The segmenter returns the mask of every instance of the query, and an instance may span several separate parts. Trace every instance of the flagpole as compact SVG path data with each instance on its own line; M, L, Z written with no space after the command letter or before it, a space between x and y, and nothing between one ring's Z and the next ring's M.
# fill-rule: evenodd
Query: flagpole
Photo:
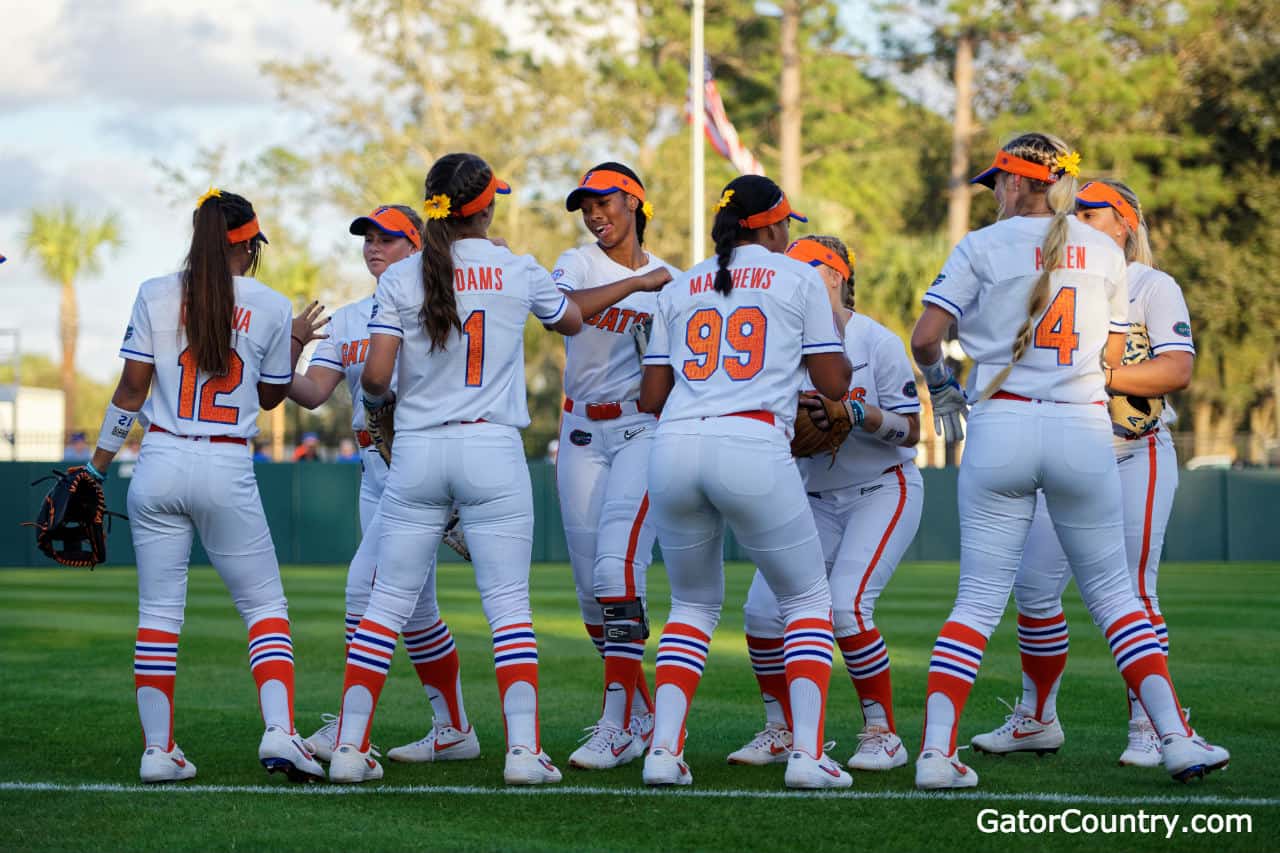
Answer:
M705 258L705 187L704 183L705 151L704 139L705 127L705 88L704 25L704 0L692 0L692 39L690 65L691 113L691 152L692 186L690 210L690 234L691 256L687 265L692 266Z

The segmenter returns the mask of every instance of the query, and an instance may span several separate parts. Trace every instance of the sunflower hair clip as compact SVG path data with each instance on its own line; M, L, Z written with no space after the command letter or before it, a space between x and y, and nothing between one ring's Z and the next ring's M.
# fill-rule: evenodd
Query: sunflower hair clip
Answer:
M1055 161L1055 172L1068 174L1074 178L1078 178L1080 174L1080 168L1081 156L1076 150L1068 154L1059 154Z
M647 220L652 220L654 217L654 208L651 202L645 201L643 204L641 209Z
M451 200L449 196L445 194L438 194L426 200L424 207L424 213L428 220L436 220L445 218L450 215L451 207Z
M206 192L201 195L198 199L196 205L197 211L207 201L212 198L221 198L221 190L211 185Z
M715 208L717 213L726 208L730 204L735 193L735 190L725 190L719 200Z

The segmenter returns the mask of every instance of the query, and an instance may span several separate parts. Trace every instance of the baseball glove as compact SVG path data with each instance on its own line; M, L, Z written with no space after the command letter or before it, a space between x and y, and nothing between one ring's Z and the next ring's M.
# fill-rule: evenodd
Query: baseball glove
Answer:
M466 561L471 561L471 555L465 539L465 535L461 525L459 512L455 507L449 520L444 529L443 543L454 551Z
M392 456L392 447L394 436L394 414L396 401L393 395L389 400L375 407L370 407L365 400L366 420L366 429L370 435L375 448L386 464L390 467Z
M92 568L106 559L106 542L104 523L110 516L125 517L105 510L105 497L101 483L83 467L73 467L64 472L54 470L51 476L34 481L32 486L50 479L57 481L43 499L36 521L23 523L36 529L36 542L41 551L62 565Z
M1158 426L1164 409L1163 397L1149 398L1126 395L1110 397L1108 407L1113 423L1113 432L1118 436L1126 438L1136 438ZM1137 364L1148 360L1153 356L1145 324L1130 324L1123 358L1121 363L1125 365Z
M816 394L801 394L798 406L794 434L791 444L792 455L798 457L810 457L822 452L830 453L833 465L837 452L853 428L852 420L843 402L833 401ZM814 411L825 413L825 418L820 414L816 423L813 415Z
M643 361L648 345L649 340L651 333L653 321L652 317L647 315L631 325L630 330L638 357L643 365Z

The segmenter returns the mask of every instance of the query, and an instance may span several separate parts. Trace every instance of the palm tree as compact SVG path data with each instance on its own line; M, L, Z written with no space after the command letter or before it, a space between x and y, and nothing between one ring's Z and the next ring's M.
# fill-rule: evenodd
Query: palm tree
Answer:
M118 220L113 213L107 213L97 220L90 215L82 216L70 203L57 208L36 209L30 212L27 230L24 237L27 254L38 260L46 277L61 287L61 301L59 328L62 353L61 382L64 395L64 439L74 427L76 364L76 355L79 327L75 283L83 275L97 275L103 267L100 252L104 247L117 248L122 245Z

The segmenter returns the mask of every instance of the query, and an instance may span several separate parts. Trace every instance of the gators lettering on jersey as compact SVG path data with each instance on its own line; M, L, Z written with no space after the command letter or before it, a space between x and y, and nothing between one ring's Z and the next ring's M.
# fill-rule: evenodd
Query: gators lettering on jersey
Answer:
M595 316L584 318L583 328L577 335L565 338L566 360L564 375L564 391L568 398L583 402L628 401L638 399L641 370L630 328L655 313L657 305L657 293L642 292L632 294ZM650 253L645 266L632 270L614 262L597 244L566 250L557 261L552 276L557 287L566 292L597 287L666 267L675 279L681 272Z
M140 413L144 421L182 436L227 436L250 438L258 433L256 421L259 410L257 383L288 384L292 380L290 344L292 310L288 299L252 278L234 277L235 299L230 370L223 376L212 376L196 368L194 355L187 347L185 330L181 324L182 284L178 273L144 282L139 290L119 354L123 358L155 365L155 375L150 393Z
M420 430L452 422L480 420L522 428L529 424L525 384L523 334L529 313L545 324L559 321L567 309L567 298L552 282L551 276L530 256L520 256L483 238L454 241L455 297L462 331L452 330L444 349L431 352L431 344L420 319L424 296L420 253L391 265L380 277L368 326L369 333L391 335L404 339L398 361L398 386L395 425L397 431Z
M309 364L342 372L353 400L352 429L357 431L366 429L366 413L361 401L360 381L370 342L368 325L375 299L370 296L336 310L324 332L329 338L319 340ZM396 377L393 372L391 383L392 390L396 390Z
M903 415L920 413L920 405L911 365L902 341L891 331L868 317L854 313L845 327L845 351L853 370L848 398ZM833 465L828 453L796 460L808 491L823 491L837 489L877 479L887 468L915 460L917 450L887 443L856 427L838 451Z
M1123 254L1109 237L1073 218L1068 219L1069 231L1062 264L1051 278L1048 307L1033 327L1032 342L1000 389L1026 397L1069 403L1106 401L1100 357L1110 331L1125 332L1128 326L1127 279ZM1014 217L968 234L953 251L941 273L922 299L956 316L962 348L976 364L970 374L968 394L972 401L1010 360L1015 336L1026 318L1028 297L1043 265L1042 246L1051 218Z
M671 365L676 382L662 412L662 421L725 415L743 411L768 410L789 434L794 420L797 393L806 380L801 355L843 351L821 275L808 265L754 244L736 247L729 268L737 283L727 297L712 289L718 263L715 258L704 260L661 290L645 365Z

